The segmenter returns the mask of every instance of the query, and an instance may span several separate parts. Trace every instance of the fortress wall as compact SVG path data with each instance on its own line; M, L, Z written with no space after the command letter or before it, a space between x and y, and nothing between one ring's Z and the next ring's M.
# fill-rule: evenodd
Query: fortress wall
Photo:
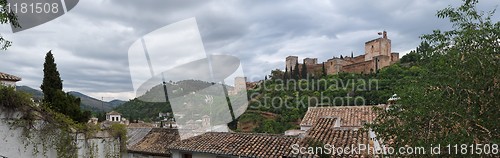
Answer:
M337 58L333 59L328 60L325 64L325 67L328 75L329 74L337 74L337 73L342 71L342 67L346 65L352 64L354 63L353 61L345 60Z
M360 73L367 74L372 72L372 69L374 72L374 61L372 60L368 60L370 61L359 62L361 63L356 63L348 65L342 67L342 72Z

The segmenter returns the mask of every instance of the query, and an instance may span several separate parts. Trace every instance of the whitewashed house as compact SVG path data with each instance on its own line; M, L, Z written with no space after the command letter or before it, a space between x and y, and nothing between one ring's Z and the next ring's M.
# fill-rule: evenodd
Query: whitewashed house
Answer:
M116 122L120 122L122 121L121 114L115 111L110 111L112 112L108 112L106 115L106 119L107 121Z
M21 78L16 76L1 72L0 73L0 85L2 85L16 87L16 82L21 81Z

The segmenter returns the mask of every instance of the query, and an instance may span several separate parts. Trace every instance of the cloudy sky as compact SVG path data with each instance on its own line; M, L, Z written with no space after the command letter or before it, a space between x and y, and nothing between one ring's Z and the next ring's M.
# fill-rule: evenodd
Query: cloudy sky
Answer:
M291 55L298 55L300 60L306 57L317 57L320 62L335 56L348 55L352 52L356 55L363 54L364 42L379 37L376 33L385 30L392 41L392 51L401 53L400 57L420 44L419 36L435 29L449 30L451 26L447 20L435 18L436 11L449 5L458 6L460 1L452 0L441 1L429 0L391 0L377 1L355 0L319 0L315 1L281 0L222 1L152 0L82 0L70 11L56 19L34 28L14 33L7 24L0 27L0 34L14 43L7 51L0 51L0 71L24 78L17 84L39 88L43 77L43 65L45 53L52 49L66 91L78 91L97 98L105 97L104 100L120 99L127 100L135 97L131 79L127 52L132 44L142 36L161 27L183 20L195 17L199 28L205 51L210 54L228 54L240 58L244 74L252 80L261 79L273 69L283 69L285 57ZM499 3L495 0L480 1L479 10L494 10ZM497 22L500 18L497 13L493 19Z

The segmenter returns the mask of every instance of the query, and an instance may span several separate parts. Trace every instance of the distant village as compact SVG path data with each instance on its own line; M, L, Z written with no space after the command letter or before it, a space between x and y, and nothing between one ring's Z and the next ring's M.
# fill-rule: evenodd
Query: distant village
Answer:
M210 157L216 158L225 157L317 157L317 153L303 152L297 152L314 146L311 142L321 142L338 147L349 147L353 145L364 144L374 150L360 153L334 155L342 157L369 157L373 151L381 151L384 144L378 140L375 133L369 129L363 129L364 125L373 121L377 116L377 112L373 111L373 107L388 108L397 100L397 96L389 97L387 104L359 106L313 107L309 107L305 115L300 122L300 128L287 131L281 134L251 133L237 133L226 128L212 127L210 123L210 117L206 115L198 120L190 120L188 124L198 127L203 127L203 130L193 128L193 134L185 140L179 133L179 126L176 122L172 113L158 113L158 117L163 119L155 123L133 122L123 117L120 113L113 111L106 113L105 121L99 123L97 118L90 118L89 123L105 127L115 123L127 125L127 140L120 141L126 141L127 153L121 157L133 158L154 157L177 158ZM358 56L344 56L340 58L331 58L319 65L317 58L305 58L303 62L307 67L307 71L311 73L318 73L325 66L327 74L336 74L340 72L365 73L371 73L399 61L399 54L391 51L391 42L384 30L381 37L365 43L365 54ZM235 79L235 86L228 91L231 96L250 87L254 87L256 83L246 82L246 78L239 77ZM0 84L13 87L22 78L9 74L0 72ZM298 63L298 56L287 56L285 69L292 72Z

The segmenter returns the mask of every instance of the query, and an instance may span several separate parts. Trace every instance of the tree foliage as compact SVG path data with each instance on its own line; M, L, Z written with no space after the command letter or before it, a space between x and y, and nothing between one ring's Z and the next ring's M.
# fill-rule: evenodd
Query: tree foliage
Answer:
M63 85L62 86L62 81L60 77L60 75L57 69L57 65L54 58L50 50L46 55L45 60L43 72L44 72L44 76L42 84L40 88L44 94L44 101L48 102L52 102L57 98L55 98L57 91L62 91Z
M428 146L432 144L481 144L498 143L500 139L500 109L499 105L500 101L499 91L500 87L500 40L500 22L492 22L491 17L494 12L483 13L476 10L477 0L466 0L463 5L457 8L449 7L439 11L436 15L440 18L448 18L453 25L453 30L445 31L436 30L431 34L423 35L422 39L429 43L432 50L417 54L426 62L419 62L422 74L406 80L398 91L401 100L389 110L381 113L372 127L384 140L391 140L394 146L399 147L407 145L412 146Z
M304 64L302 64L301 77L301 79L307 79L308 72L307 71L307 66L304 62Z
M424 62L422 60L431 58L430 57L429 55L432 51L431 48L428 42L426 41L422 41L418 47L414 50L411 51L400 59L400 62L403 63L411 63Z
M10 12L8 11L7 2L8 4L7 0L0 0L0 4L1 8L0 13L0 24L10 24L15 27L21 27L18 22L17 19L16 15L11 11ZM0 34L0 48L1 50L5 50L9 47L10 47L12 43L13 42L9 41L2 36Z
M43 81L41 87L42 91L44 94L44 102L48 105L50 109L68 116L75 121L80 122L87 122L90 117L91 113L87 111L82 112L80 108L80 104L81 100L69 94L65 93L62 89L63 87L59 72L58 73L56 62L50 50L46 55L45 59L44 68L44 76Z

